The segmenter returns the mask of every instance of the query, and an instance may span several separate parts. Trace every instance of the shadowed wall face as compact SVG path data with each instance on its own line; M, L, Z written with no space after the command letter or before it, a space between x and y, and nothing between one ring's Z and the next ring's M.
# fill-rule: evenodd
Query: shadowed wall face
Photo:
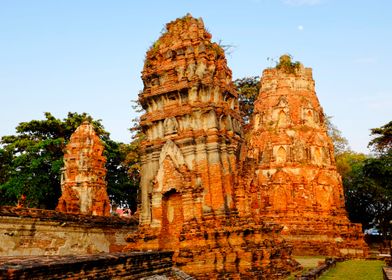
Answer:
M35 256L20 258L22 257L0 257L0 279L29 279L33 280L52 279L128 279L132 280L141 279L193 279L181 271L176 270L172 266L172 252L130 252L126 253L99 254L91 255L63 256Z

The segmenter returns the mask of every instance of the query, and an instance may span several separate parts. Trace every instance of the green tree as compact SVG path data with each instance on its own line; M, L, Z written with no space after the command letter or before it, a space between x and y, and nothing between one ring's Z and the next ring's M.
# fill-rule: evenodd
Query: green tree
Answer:
M260 88L260 78L257 76L253 76L251 77L246 77L239 79L235 79L234 84L238 92L238 96L240 112L245 124L249 123L252 114L254 109L254 103L258 96Z
M355 222L361 222L364 228L375 226L382 230L385 236L391 231L392 209L392 155L390 130L388 128L391 122L386 125L370 130L375 137L368 145L379 153L374 157L366 156L350 152L344 153L338 157L337 164L342 175L346 198L346 206L351 220Z
M10 172L12 157L10 153L6 150L2 148L0 148L0 185L5 183L8 179Z
M373 203L375 194L374 191L376 186L372 180L370 180L364 176L363 168L368 157L362 154L359 154L349 151L338 156L336 161L338 170L342 176L345 198L346 209L348 213L349 217L352 222L361 223L364 229L371 227L372 223L374 220L374 210Z
M375 214L375 220L385 235L392 232L392 153L392 120L390 122L378 128L371 129L371 134L374 138L369 143L369 147L373 148L373 150L377 152L377 156L373 158L368 159L364 167L364 175L375 182L379 194L378 199L375 203L375 207L377 211Z
M90 121L93 125L97 134L102 140L105 146L105 155L107 159L106 167L108 171L107 178L109 195L112 201L122 200L125 204L135 201L130 198L118 198L125 193L126 186L132 188L127 172L127 168L123 165L121 160L125 158L123 144L111 140L108 132L104 130L100 120L93 120L88 114L68 113L68 117L62 120L55 118L51 113L45 113L45 119L20 123L16 128L16 135L4 136L1 140L0 161L6 163L1 165L0 174L0 205L15 205L22 194L26 195L26 206L52 209L56 207L60 194L60 177L63 164L63 150L71 135L84 120Z
M385 154L391 151L392 147L392 121L390 121L390 122L379 128L375 128L371 129L371 133L374 137L370 142L368 146L372 148L381 154Z
M327 133L328 135L331 139L333 143L335 157L337 157L342 154L350 151L348 144L348 140L343 136L341 131L337 128L337 126L332 123L332 117L330 116L324 115L324 121L327 129Z
M112 203L124 208L130 208L134 212L136 211L137 203L137 197L139 182L139 178L134 176L130 176L129 171L129 155L128 155L133 148L133 144L125 144L116 142L108 139L105 143L105 149L104 154L107 159L106 165L107 171L106 179L107 183L107 189L109 197Z
M363 165L364 161L369 157L364 154L354 152L350 150L347 150L335 156L337 170L342 177L343 178L350 175L353 171L354 173L358 167L358 165Z

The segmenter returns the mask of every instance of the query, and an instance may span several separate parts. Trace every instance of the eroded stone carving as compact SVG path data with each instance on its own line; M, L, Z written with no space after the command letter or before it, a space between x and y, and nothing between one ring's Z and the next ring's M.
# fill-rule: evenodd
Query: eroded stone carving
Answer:
M164 134L167 135L173 134L177 133L178 126L178 122L177 122L176 118L172 117L164 120Z

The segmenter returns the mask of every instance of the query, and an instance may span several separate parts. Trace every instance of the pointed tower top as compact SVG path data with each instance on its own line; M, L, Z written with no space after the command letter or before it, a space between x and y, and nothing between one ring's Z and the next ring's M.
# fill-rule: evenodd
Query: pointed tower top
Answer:
M144 82L144 90L139 99L143 107L145 98L169 92L179 91L185 88L190 88L194 86L216 86L222 88L227 92L236 97L237 93L232 82L232 75L231 71L228 67L224 52L221 46L214 42L211 42L211 35L205 28L202 19L197 19L188 14L171 22L166 25L166 29L162 34L154 43L147 52L142 74L142 78Z

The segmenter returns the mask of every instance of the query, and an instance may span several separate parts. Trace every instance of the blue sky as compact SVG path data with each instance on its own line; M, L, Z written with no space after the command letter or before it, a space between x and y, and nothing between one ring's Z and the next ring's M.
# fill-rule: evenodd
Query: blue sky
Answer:
M50 112L59 118L64 118L68 112L86 112L101 120L115 141L129 142L131 138L128 128L136 115L131 106L142 86L140 75L146 50L157 38L166 23L189 12L196 17L202 17L207 28L213 34L213 40L235 46L227 57L234 79L249 76L260 75L262 70L273 65L267 58L277 59L281 54L288 53L308 67L312 67L318 96L325 112L333 117L333 122L348 140L352 150L368 153L369 129L380 126L392 120L392 1L340 0L241 0L155 1L109 0L0 0L0 136L13 134L18 122L44 118L43 112Z

